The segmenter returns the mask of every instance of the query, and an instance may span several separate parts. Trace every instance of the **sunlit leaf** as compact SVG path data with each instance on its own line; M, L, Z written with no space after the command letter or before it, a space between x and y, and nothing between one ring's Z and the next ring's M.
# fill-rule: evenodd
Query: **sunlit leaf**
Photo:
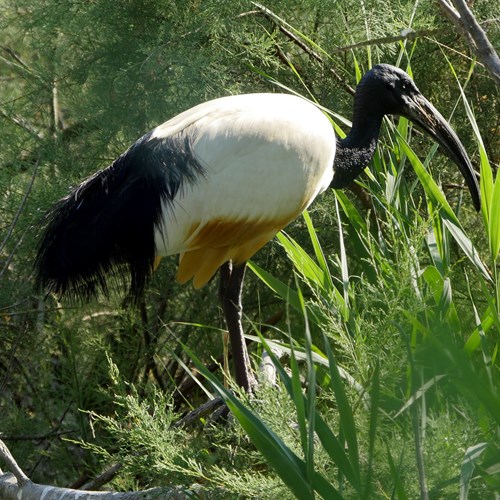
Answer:
M498 257L500 249L500 175L497 174L494 185L489 216L489 234L490 252L494 261L496 261Z
M466 451L461 467L460 476L460 500L467 500L470 486L477 460L488 447L488 443L483 442L470 447Z

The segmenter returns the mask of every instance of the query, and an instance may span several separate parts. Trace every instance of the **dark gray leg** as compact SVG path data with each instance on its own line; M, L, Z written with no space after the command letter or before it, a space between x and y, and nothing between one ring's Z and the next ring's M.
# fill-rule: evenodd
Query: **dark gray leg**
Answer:
M252 372L250 361L243 333L242 322L242 303L241 301L246 263L240 264L235 266L230 262L226 262L220 269L221 276L220 287L220 297L229 333L235 374L236 382L247 392L251 392L252 387L256 385L256 381Z

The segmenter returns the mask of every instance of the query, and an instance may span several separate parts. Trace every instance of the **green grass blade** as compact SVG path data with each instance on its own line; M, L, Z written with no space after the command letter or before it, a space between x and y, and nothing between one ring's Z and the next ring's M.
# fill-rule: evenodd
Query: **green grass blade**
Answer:
M486 334L495 323L496 311L489 306L484 313L477 324L476 328L473 331L467 340L463 350L467 353L470 354L480 347L481 343L481 333L479 332L484 332Z
M470 124L475 135L479 150L481 166L480 186L481 192L481 201L483 216L485 219L485 226L488 227L488 217L493 184L492 181L492 171L487 156L486 151L479 128L472 109L466 96L457 74L453 65L444 51L443 54L448 63L450 70L454 77L460 92L462 101ZM471 78L475 63L473 60L467 80Z
M338 198L336 195L335 200L335 209L338 223L339 235L340 257L341 270L342 280L343 296L345 307L343 317L346 322L348 319L349 311L348 306L349 308L349 275L347 262L347 258L344 241L342 228L342 224L338 204Z
M358 446L357 431L354 420L354 416L352 408L349 403L343 386L334 356L326 337L324 338L325 348L329 362L330 384L337 400L339 416L343 433L347 444L351 467L356 475L356 483L360 485L360 467Z
M440 375L436 375L433 377L414 392L414 393L404 404L393 417L395 419L409 408L419 399L432 387L440 380L446 376L442 374Z
M326 282L328 285L328 291L331 291L334 287L333 282L330 271L315 229L311 218L307 210L303 212L303 215L313 247L315 253L316 259L326 278Z
M490 292L490 289L484 279L479 276L480 280L482 295L482 300L486 299L487 306L478 323L477 314L475 314L476 324L477 325L465 344L464 351L469 354L476 350L481 345L482 339L490 330L494 325L499 332L500 330L500 316L498 313L498 306L497 302ZM470 300L473 307L473 311L475 311L474 298L477 292L472 293L467 274L465 274L467 282Z
M400 116L398 122L397 129L401 136L405 141L408 141L408 137L410 128L409 121L408 119L402 116Z
M279 296L297 311L302 313L302 308L298 293L290 287L253 262L249 261L247 265L257 277ZM307 308L308 310L310 321L321 326L323 320L321 311L314 305L309 304Z
M308 477L307 470L308 465L291 450L284 443L263 421L219 381L205 366L187 346L183 345L185 350L199 370L212 385L216 391L224 401L256 447L290 490L297 498L302 499L314 498L313 489L326 499L343 500L341 496L335 487L316 471L312 470L312 477Z
M179 356L175 353L173 349L166 347L172 357L177 361L181 367L189 376L193 381L206 395L209 400L213 400L213 396L211 393L201 382L194 374L192 369L189 368Z
M221 383L204 365L188 347L184 346L186 352L203 375L212 385L227 405L235 417L240 423L253 443L266 459L290 490L299 498L311 498L313 494L311 485L307 482L304 462L284 444L280 438L256 415L247 407L230 391L225 388Z
M494 185L492 169L482 142L479 144L481 165L480 178L481 204L481 210L485 228L489 229L490 225L489 220L492 206L493 186Z
M344 228L348 232L349 245L355 253L359 264L363 267L363 271L369 276L373 276L373 270L370 264L370 253L371 249L368 248L367 237L369 231L367 223L365 219L344 192L336 189L335 194L336 199L339 203L342 209L342 219L338 213L339 238L342 237ZM343 217L347 217L348 224L343 228L342 223Z
M329 272L321 268L297 242L283 231L277 234L277 239L286 251L289 258L301 275L305 277L307 281L318 286L322 292L328 292L324 295L328 296L331 282L331 276Z
M364 492L363 496L366 500L370 498L372 485L373 465L374 454L375 446L378 415L380 394L380 364L378 359L377 359L372 379L372 384L370 393L371 399L369 422L369 428L368 465L368 469L364 486Z
M364 387L360 384L345 370L341 367L337 366L341 378L345 381L354 389L369 403L369 398L365 391ZM290 354L291 350L289 346L279 342L267 339L263 339L262 334L260 337L246 334L245 338L256 342L260 342L267 347L276 348ZM329 370L329 362L325 355L319 354L319 350L315 346L315 352L311 353L314 363L325 367ZM297 360L306 360L306 355L303 349L301 350L300 346L295 346L294 350ZM270 352L273 362L278 360L277 358L273 358ZM259 331L256 329L257 335L259 335Z
M339 190L335 190L335 196L338 201L342 207L344 213L347 217L350 223L353 227L356 232L360 232L362 233L367 231L367 227L366 222L350 199L345 195L345 193Z
M406 500L409 498L405 490L398 467L397 468L395 464L391 454L390 448L388 443L386 443L387 455L392 478L394 482L394 490L399 500ZM391 497L392 499L394 496L394 492Z
M285 300L297 311L301 311L301 304L297 292L262 268L256 264L250 261L247 265L268 287Z
M470 486L473 477L473 473L476 466L476 462L481 455L486 449L488 447L488 443L483 442L470 447L466 451L461 467L460 476L460 500L467 500Z
M429 173L428 173L420 160L410 147L406 141L398 134L398 141L405 152L422 184L426 193L434 207L440 207L440 214L445 225L455 240L469 259L486 280L491 281L490 274L480 258L478 253L471 241L466 235L460 224L458 219L448 203L445 197Z
M484 279L491 282L492 280L488 270L482 261L476 249L459 224L458 224L453 220L443 217L443 221L446 227L449 231L462 250L476 268L482 275Z
M312 357L312 340L309 325L307 311L302 293L297 281L297 288L302 307L302 313L305 325L305 348L307 372L307 384L308 390L305 398L302 398L302 401L306 401L307 405L307 430L306 442L308 447L304 449L304 454L307 458L306 462L308 466L307 474L309 478L313 478L314 468L314 439L316 407L315 408L316 398L316 375L315 368ZM299 384L299 393L302 397L302 391Z
M482 404L492 420L496 422L496 425L500 426L500 396L496 388L492 388L489 383L485 380L483 375L478 373L463 350L459 350L453 345L453 341L442 342L435 336L429 336L429 338L434 344L436 354L442 356L442 362L444 367L448 363L449 375L448 380L455 384L458 389L476 405L480 403Z
M449 237L443 226L442 219L439 215L439 211L434 210L432 203L429 203L429 212L432 218L432 226L433 242L436 246L438 255L434 260L437 269L439 269L442 275L446 275L449 269L451 259L450 256L450 252Z
M293 400L297 416L297 420L301 441L302 450L305 457L308 457L308 435L307 426L308 418L306 412L306 400L303 396L302 391L299 367L294 352L292 338L290 341L291 351L290 356L291 382L291 396ZM311 472L309 469L306 473L310 479Z
M442 275L436 267L432 266L427 266L423 272L422 275L433 297L436 304L439 303L442 293L443 293L444 279Z
M404 138L398 133L397 135L398 141L413 167L427 195L435 207L440 207L443 212L452 220L457 224L460 224L455 214L449 205L444 195L430 174L426 170L423 164Z
M500 247L500 175L497 174L493 189L493 191L489 213L489 221L488 228L490 251L493 260L495 263L499 255Z
M328 454L344 476L357 491L361 491L359 471L357 473L353 468L342 444L319 413L315 411L314 421L316 434L324 449ZM293 390L291 377L286 372L279 360L272 351L272 343L268 343L259 332L257 332L261 342L271 358L286 389L290 396L293 397ZM312 353L312 356L316 363L321 362L324 366L328 366L325 360L319 358L319 356ZM359 386L357 389L362 390ZM303 355L304 360L306 355ZM297 352L297 358L299 353Z

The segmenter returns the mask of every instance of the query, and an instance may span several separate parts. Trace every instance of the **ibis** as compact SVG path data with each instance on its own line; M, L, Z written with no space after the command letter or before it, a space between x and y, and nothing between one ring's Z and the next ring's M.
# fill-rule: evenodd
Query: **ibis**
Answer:
M179 114L144 135L110 165L84 181L47 212L35 262L36 282L39 287L58 296L88 299L100 292L107 292L110 282L125 276L130 284L130 292L137 298L142 292L160 257L179 254L177 280L181 283L192 281L195 288L203 287L221 268L219 294L229 333L236 382L245 390L250 392L255 382L243 333L241 297L246 263L255 253L308 207L317 196L329 187L337 189L348 186L370 162L375 150L383 117L390 114L406 117L434 138L462 173L476 209L480 209L480 195L476 176L466 152L458 137L436 108L423 96L407 73L388 64L379 64L366 73L357 86L354 98L352 128L345 139L337 140L330 119L318 107L303 98L287 94L261 93L223 97L200 104Z

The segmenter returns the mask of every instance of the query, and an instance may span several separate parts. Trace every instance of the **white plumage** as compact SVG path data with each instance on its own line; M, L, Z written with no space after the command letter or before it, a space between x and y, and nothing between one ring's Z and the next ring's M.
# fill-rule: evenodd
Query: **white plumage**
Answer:
M194 286L199 287L205 284L225 261L244 262L281 229L294 219L330 184L333 174L332 166L335 152L335 138L330 121L317 107L302 98L283 94L249 94L222 98L199 105L157 127L152 133L151 140L160 139L179 133L189 136L192 154L205 170L205 174L162 207L162 226L154 232L157 256L181 254L178 278L182 283L194 277Z

